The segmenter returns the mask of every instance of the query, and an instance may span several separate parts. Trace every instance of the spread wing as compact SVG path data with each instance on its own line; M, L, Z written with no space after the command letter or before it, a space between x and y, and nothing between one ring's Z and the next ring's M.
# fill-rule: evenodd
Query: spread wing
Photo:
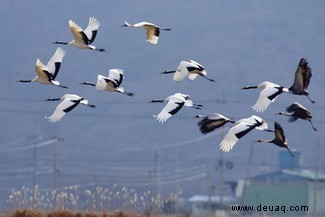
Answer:
M88 38L81 27L73 21L71 20L69 20L69 25L71 32L73 35L74 39L77 43L81 43L88 44L89 39Z
M286 143L286 140L282 126L277 122L274 122L275 136L276 139L284 143Z
M227 120L219 115L217 114L210 114L202 119L202 120L198 122L198 125L202 134L206 134L211 132L220 127L226 124Z
M152 26L148 26L146 29L146 40L151 43L153 44L157 44L158 42L160 32L159 28Z
M87 27L84 32L85 35L87 36L88 42L87 44L90 44L95 40L99 26L100 26L100 22L95 18L94 17L90 17L89 19L89 23Z
M54 54L51 58L47 64L47 66L48 72L52 74L53 78L54 79L55 79L59 71L63 58L65 54L65 51L60 47L58 47Z
M177 99L176 97L176 99L172 97L172 98L169 99L167 104L166 105L161 111L158 115L154 116L158 121L162 123L166 121L175 114L184 106L185 102Z
M312 71L308 64L307 60L305 58L301 58L296 71L295 74L293 85L289 88L295 90L298 92L300 92L304 90L307 90L310 80L312 76Z
M191 66L190 65L190 63L186 61L181 61L175 72L173 76L173 80L177 82L179 82L185 78L185 77L189 75L189 72L187 67Z
M69 112L73 109L79 104L80 100L73 100L66 98L58 105L52 115L49 117L48 118L50 122L57 122L62 118L63 118L65 114Z
M108 79L116 84L115 88L116 87L119 87L122 82L124 78L123 72L125 72L121 69L110 69L109 72Z
M109 81L108 78L102 75L98 75L96 86L96 89L102 91L106 88Z
M48 71L47 67L42 63L40 59L37 59L36 61L36 65L35 70L39 78L45 81L46 81L46 80L50 82L52 79L53 81L52 76Z
M255 104L252 108L257 112L264 112L273 101L274 103L274 101L281 92L279 89L271 86L266 86L260 93L258 98Z

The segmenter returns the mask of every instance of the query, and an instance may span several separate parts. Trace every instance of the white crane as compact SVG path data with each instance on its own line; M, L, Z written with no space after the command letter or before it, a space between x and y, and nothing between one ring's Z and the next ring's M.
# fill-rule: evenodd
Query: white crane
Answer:
M181 61L179 65L176 70L165 70L167 71L160 73L163 74L169 74L174 73L173 78L174 81L179 82L185 78L186 77L188 77L188 79L193 80L199 75L209 80L210 81L215 82L215 80L207 77L207 73L205 69L202 65L197 62L193 60L188 60L190 61Z
M50 98L45 101L62 101L56 108L52 115L50 117L46 117L48 118L50 122L58 122L64 115L72 110L77 106L80 104L82 104L88 106L92 108L94 108L97 106L89 104L87 99L86 99L74 94L66 94L59 98Z
M286 148L291 156L294 157L293 153L290 150L288 144L288 142L284 134L283 128L282 127L278 122L274 122L274 139L268 140L264 140L260 139L255 142L266 143L272 143L281 148Z
M255 89L257 88L262 89L257 100L255 104L252 108L257 112L264 112L272 102L274 102L277 97L282 93L285 92L289 92L288 88L286 88L277 84L267 81L265 81L260 84L256 86L246 86L241 89Z
M235 123L235 121L233 121L221 114L217 113L211 113L207 115L196 115L195 118L202 118L202 120L201 120L197 123L202 134L206 134L211 132L218 128L223 126L227 123Z
M89 49L99 51L104 53L105 49L101 49L94 47L96 46L91 45L95 39L97 34L98 29L100 25L100 23L97 18L91 17L89 19L89 23L86 29L83 32L83 29L72 20L69 20L69 25L72 35L73 33L74 40L67 42L59 41L53 42L53 44L57 44L72 45L80 49Z
M120 87L121 84L124 78L123 72L125 72L121 69L111 69L110 68L108 77L106 77L102 75L98 75L96 84L86 81L80 84L83 85L89 85L97 87L95 88L101 91L108 91L121 93L128 96L134 96L134 93L126 92L123 87Z
M258 130L269 131L267 122L258 116L252 115L251 117L243 119L241 119L235 122L233 127L230 128L228 132L219 145L220 149L225 152L229 152L234 146L238 141L240 139L248 133L254 129Z
M48 62L46 66L42 63L40 59L36 59L36 65L35 70L37 74L37 75L34 79L30 80L18 80L18 82L37 82L43 84L50 84L64 88L69 88L60 84L59 81L55 80L60 69L65 52L61 47L58 47L53 55Z
M289 113L281 112L279 112L278 115L282 115L289 116L288 122L295 122L298 118L309 121L313 129L313 130L317 131L312 122L312 116L310 112L303 106L299 103L298 102L294 102L294 103L287 107L285 111Z
M301 58L298 65L297 69L296 69L294 81L292 85L292 86L289 87L289 90L291 94L300 95L304 95L313 103L315 103L315 101L311 99L310 100L309 94L307 91L308 86L311 78L312 76L312 71L310 67L308 66L308 62L305 58Z
M152 44L157 44L158 42L159 37L160 33L160 30L169 31L172 29L168 28L162 28L152 23L146 22L140 22L132 25L126 21L125 21L124 25L121 26L124 27L138 27L142 28L146 30L146 40Z
M189 99L190 97L189 95L180 93L176 93L173 95L171 95L166 98L162 100L158 99L154 99L150 102L154 103L159 102L163 103L167 103L166 105L161 111L158 115L153 115L153 117L162 123L166 121L171 117L177 113L183 106L191 107L197 109L201 109L202 105L196 104L195 104Z

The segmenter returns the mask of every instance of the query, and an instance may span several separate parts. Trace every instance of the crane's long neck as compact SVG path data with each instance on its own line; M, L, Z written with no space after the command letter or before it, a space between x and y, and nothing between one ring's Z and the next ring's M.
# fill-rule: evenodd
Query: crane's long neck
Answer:
M48 98L48 99L44 101L58 101L62 99L60 98Z
M280 112L276 114L278 114L278 115L291 116L293 115L283 112Z
M165 71L159 74L171 74L176 72L176 70L167 70Z
M255 142L262 143L271 143L274 141L272 140L266 140L260 139Z
M57 41L56 41L51 44L59 44L68 45L69 43L70 42Z
M86 85L95 86L97 85L86 81L80 84L81 85Z
M16 82L32 82L32 80L19 80Z
M191 107L195 109L202 109L203 105L199 104L193 104Z
M135 26L131 24L126 21L125 22L122 26L123 27L133 27Z
M154 99L149 102L154 103L160 102L159 103L165 102L163 101L165 100L158 99Z
M246 86L241 89L255 89L259 87L257 86Z

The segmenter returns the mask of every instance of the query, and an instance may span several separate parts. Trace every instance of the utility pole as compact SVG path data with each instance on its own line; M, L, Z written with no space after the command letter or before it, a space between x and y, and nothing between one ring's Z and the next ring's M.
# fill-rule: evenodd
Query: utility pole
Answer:
M35 137L33 137L33 207L35 208L36 203L35 198L36 200L36 175L37 159L37 148L36 146Z
M52 191L53 195L52 199L53 197L52 205L53 203L53 208L55 211L56 207L56 203L57 195L56 189L57 183L56 184L57 179L56 181L57 164L56 160L57 156L57 143L58 141L56 136L55 135L55 140L52 144L53 154L53 160L52 164L53 174L53 181L52 185L53 190Z
M29 137L33 140L33 200L32 198L33 203L33 207L37 206L36 205L36 178L37 162L37 149L36 138L39 138L39 136L31 136L33 137Z
M158 197L159 194L158 189L158 151L159 150L155 149L154 160L154 165L153 182L153 192L154 190L153 195L155 196L156 202L154 204L154 213L160 212L159 211L159 207L157 203L157 200L159 204Z
M55 141L54 141L52 146L53 150L53 189L55 192L56 188L56 184L57 186L56 180L57 182L56 178L57 164L57 144L58 142L57 137Z
M313 212L312 217L314 217L316 216L317 208L317 197L318 185L318 181L319 165L320 160L319 158L320 150L319 146L320 144L320 140L318 137L316 147L316 163L314 183L314 187L313 202Z
M219 186L220 206L223 206L223 200L224 192L223 187L224 189L224 152L222 151L220 151L220 173Z
M243 201L245 196L246 190L247 185L249 177L251 164L252 162L254 150L254 142L252 142L249 155L248 162L246 170L245 180L244 181L243 192L242 192L240 204L243 205Z
M53 160L52 164L53 168L53 187L52 185L53 191L52 190L53 195L53 209L56 209L56 207L57 191L56 193L57 185L57 145L59 141L63 141L63 139L62 138L58 138L55 134L55 136L54 140L52 144L53 154Z
M224 152L222 151L220 151L220 157L219 164L220 168L219 173L219 190L220 204L221 208L223 206L224 188ZM224 92L222 92L222 98L221 100L217 100L221 103L221 110L222 114L224 112L224 108L226 101L224 99ZM222 137L224 137L225 133L224 129L222 129Z

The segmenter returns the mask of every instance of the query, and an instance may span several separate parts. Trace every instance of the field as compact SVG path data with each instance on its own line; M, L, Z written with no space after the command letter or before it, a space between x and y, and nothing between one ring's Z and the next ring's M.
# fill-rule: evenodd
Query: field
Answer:
M22 209L24 210L18 210L13 212L5 213L1 214L1 216L6 217L134 217L138 216L138 215L121 211L113 212L76 212L65 210L60 211L46 212L38 210L26 209Z
M139 214L139 213L126 212L122 211L108 212L77 212L66 210L61 210L49 212L39 211L41 210L25 209L21 209L23 210L19 210L11 212L4 213L0 213L0 217L188 217L193 216L188 214L170 215L166 215L159 213L153 214L147 213L143 213ZM240 217L243 215L236 215L234 216L222 214L220 215L213 215L211 216L222 217ZM259 215L252 215L249 217L269 217L269 215L263 214ZM317 216L312 216L315 217L321 217L321 215L315 215ZM307 217L311 217L311 215L307 215L309 216L304 216ZM278 217L273 215L272 215L272 217Z
M42 211L38 210L28 209L24 209L15 211L12 212L0 213L0 217L138 217L142 216L147 217L185 217L190 216L186 214L180 215L168 215L160 214L140 213L142 214L137 213L121 211L109 212L81 212L75 211L77 212L66 210L61 210L49 212Z
M158 196L154 197L150 191L146 191L140 194L131 189L125 187L121 188L114 186L110 189L97 186L96 188L80 189L76 187L72 188L67 188L60 190L45 192L40 192L37 185L35 188L22 187L21 189L13 189L8 197L6 203L8 212L0 212L0 217L52 217L56 216L63 217L123 217L150 216L167 216L162 214L162 208L164 201ZM185 215L167 215L174 217L187 216ZM171 195L171 197L177 197L177 195Z

